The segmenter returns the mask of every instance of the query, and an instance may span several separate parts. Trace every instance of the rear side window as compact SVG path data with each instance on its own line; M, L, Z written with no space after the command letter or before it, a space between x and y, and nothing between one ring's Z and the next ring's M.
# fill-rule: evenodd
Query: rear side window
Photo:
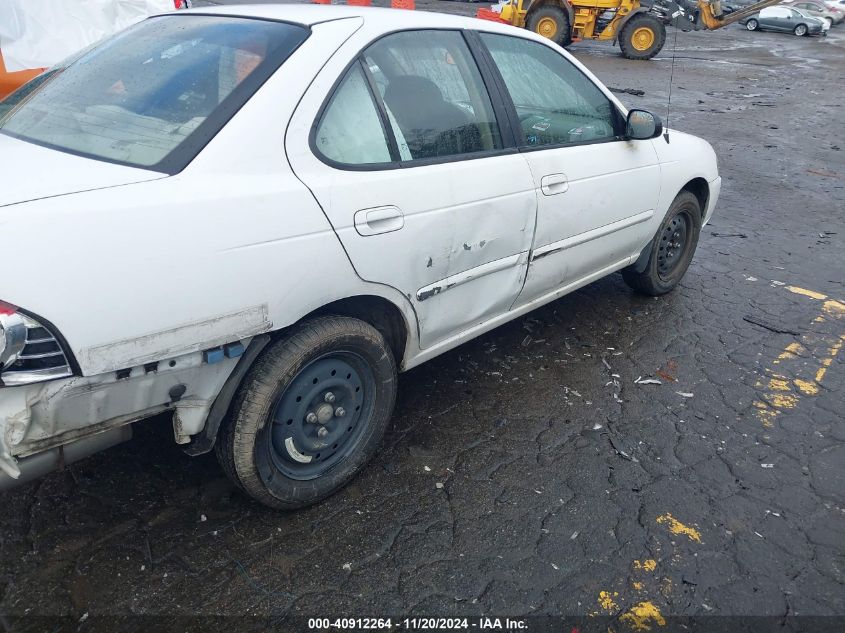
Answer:
M478 68L462 35L455 31L407 31L384 37L366 50L364 55L368 69L373 75L403 161L449 157L502 149L502 139L489 96Z
M391 158L388 143L379 114L368 87L366 78L359 64L355 64L346 75L332 97L316 130L316 148L327 158L336 162L351 165L360 165L391 162Z
M219 16L175 15L148 19L115 36L70 64L50 81L45 82L0 121L1 132L29 141L88 157L172 173L181 170L288 56L307 38L309 31L303 26L267 21Z
M563 56L548 46L522 38L486 33L482 33L481 38L489 50L503 78L520 120L526 146L541 146L602 141L616 138L619 119L617 110L600 89Z

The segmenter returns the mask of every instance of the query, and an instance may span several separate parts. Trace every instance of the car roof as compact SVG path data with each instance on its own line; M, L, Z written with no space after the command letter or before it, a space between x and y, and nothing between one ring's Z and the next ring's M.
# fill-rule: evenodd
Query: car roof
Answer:
M277 4L221 5L191 9L179 13L212 14L275 20L297 23L309 26L329 21L359 17L364 19L369 25L388 29L422 27L461 28L497 31L515 28L491 21L480 21L475 18L433 12L384 8L340 5L292 4Z

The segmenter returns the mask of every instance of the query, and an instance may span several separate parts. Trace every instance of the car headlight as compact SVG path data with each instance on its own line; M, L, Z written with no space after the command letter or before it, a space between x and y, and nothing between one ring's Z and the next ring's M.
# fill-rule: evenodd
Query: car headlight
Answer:
M16 306L0 301L0 387L27 384L71 376L72 372L68 355L58 337L49 326L42 323L34 317L22 312Z

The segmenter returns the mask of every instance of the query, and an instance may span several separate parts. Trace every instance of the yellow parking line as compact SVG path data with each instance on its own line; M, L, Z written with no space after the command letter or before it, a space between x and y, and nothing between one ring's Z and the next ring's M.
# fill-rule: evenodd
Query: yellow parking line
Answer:
M818 300L823 300L827 299L827 295L814 291L795 286L787 286L787 290L797 294L805 296Z
M764 397L752 403L756 410L756 416L763 426L768 428L773 426L773 422L782 411L793 409L798 406L801 396L814 396L820 394L822 382L835 357L843 346L845 335L838 335L832 343L828 337L819 341L817 335L804 335L799 342L790 342L772 363L772 369L766 369L768 380L758 381L756 387L764 391ZM787 290L793 293L823 302L821 313L814 319L814 323L825 323L831 318L836 320L845 316L845 303L830 298L825 294L796 286L787 286ZM788 378L783 370L796 363L797 359L816 357L812 352L814 348L820 352L821 359L810 380L808 376L797 376L801 368L797 368L792 373L794 378ZM826 347L819 351L820 343Z

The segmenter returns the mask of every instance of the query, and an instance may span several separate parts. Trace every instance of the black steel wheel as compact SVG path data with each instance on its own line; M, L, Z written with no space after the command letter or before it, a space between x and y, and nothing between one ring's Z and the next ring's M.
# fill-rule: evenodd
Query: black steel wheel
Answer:
M697 246L703 216L701 206L697 197L686 189L676 197L661 225L651 242L647 262L639 271L636 263L623 269L622 274L625 281L632 289L643 294L654 296L666 294L676 287L686 272L691 262Z
M336 316L314 318L295 327L288 335L272 344L264 351L247 374L232 406L230 417L221 427L216 446L218 459L227 475L245 492L265 505L281 509L300 508L317 502L334 493L350 481L375 453L391 416L396 394L396 365L392 351L380 332L360 319Z
M689 209L683 209L678 214L674 215L664 227L658 239L657 262L657 273L663 279L669 279L674 271L683 263L683 254L687 252L692 234L691 228L693 221Z
M364 426L361 421L370 418L376 388L374 374L362 357L350 352L335 352L316 359L302 369L276 399L271 416L270 441L266 443L271 461L282 474L294 480L308 480L321 476L355 451L362 437Z

